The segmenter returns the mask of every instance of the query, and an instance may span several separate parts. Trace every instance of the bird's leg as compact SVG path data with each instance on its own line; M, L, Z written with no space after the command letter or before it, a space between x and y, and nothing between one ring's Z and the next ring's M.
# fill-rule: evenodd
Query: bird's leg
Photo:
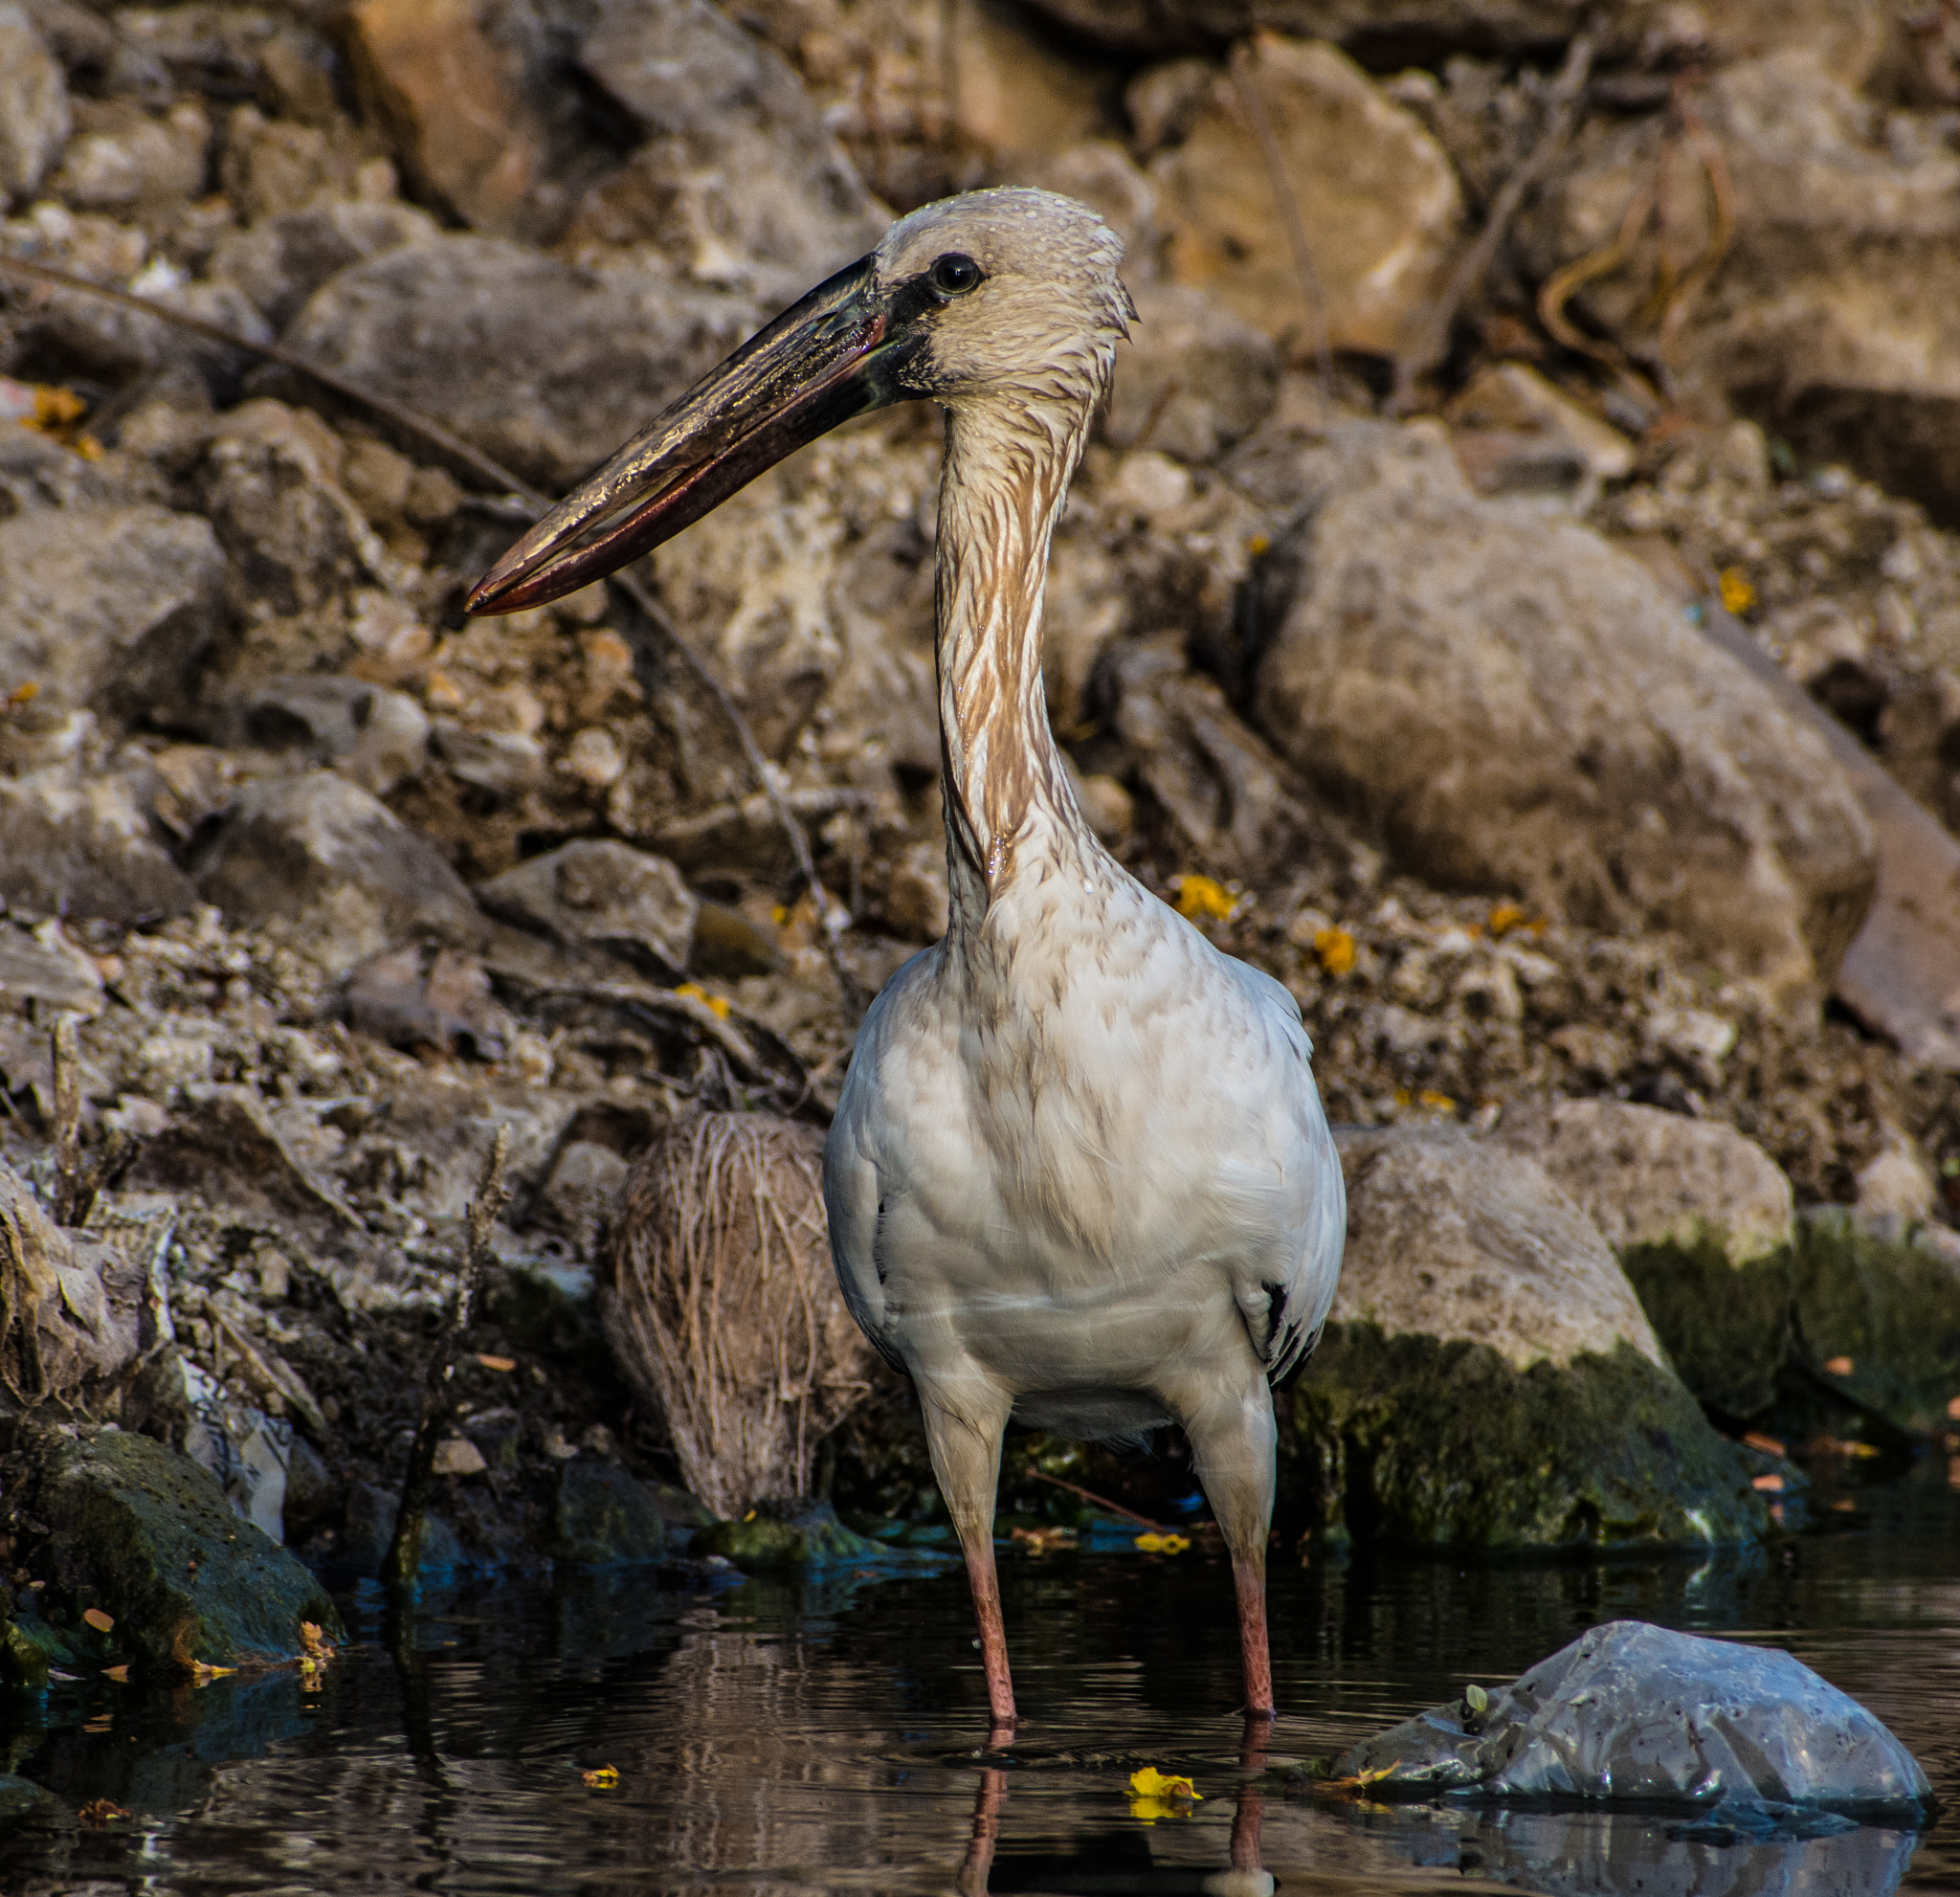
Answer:
M958 1897L986 1897L992 1862L999 1836L1001 1813L1006 1797L1006 1774L996 1767L983 1770L973 1816L971 1840L954 1886Z
M988 1390L973 1390L962 1378L958 1407L950 1407L944 1394L921 1382L920 1393L932 1465L964 1553L976 1615L994 1745L1008 1743L1016 1719L1003 1623L992 1537L1001 1444L1010 1406Z
M1275 1490L1277 1438L1269 1388L1255 1363L1242 1386L1164 1393L1181 1418L1193 1451L1196 1472L1221 1531L1233 1568L1248 1715L1272 1719L1275 1707L1265 1608L1265 1556Z

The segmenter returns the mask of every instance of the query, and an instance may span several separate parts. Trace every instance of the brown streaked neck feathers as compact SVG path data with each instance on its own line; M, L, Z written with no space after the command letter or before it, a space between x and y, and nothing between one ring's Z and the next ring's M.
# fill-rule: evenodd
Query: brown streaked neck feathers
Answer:
M937 662L953 936L976 929L992 901L1034 851L1096 847L1082 822L1048 722L1041 660L1042 604L1052 535L1086 438L1093 392L1086 399L1019 402L997 398L950 409L941 492L937 576Z

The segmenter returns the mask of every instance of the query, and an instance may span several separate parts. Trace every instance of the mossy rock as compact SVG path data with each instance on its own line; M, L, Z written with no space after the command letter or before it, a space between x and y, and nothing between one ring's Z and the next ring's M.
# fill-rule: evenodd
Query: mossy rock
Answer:
M660 1560L667 1552L666 1525L657 1502L647 1488L625 1471L602 1462L574 1461L563 1464L554 1508L551 1553L555 1559L582 1566L607 1566Z
M718 1522L695 1534L688 1550L693 1556L721 1555L746 1572L764 1572L879 1559L889 1554L884 1547L845 1528L829 1503L797 1499L761 1501L745 1519Z
M47 1439L33 1510L52 1529L49 1598L78 1618L92 1606L114 1618L111 1633L73 1631L90 1662L132 1661L144 1670L182 1675L197 1663L240 1667L281 1663L301 1657L301 1622L313 1621L337 1640L344 1638L338 1613L315 1577L288 1551L234 1512L216 1480L200 1465L152 1439L127 1432L104 1430Z
M1687 1388L1717 1415L1745 1421L1767 1417L1776 1406L1792 1407L1791 1372L1807 1381L1814 1401L1836 1392L1848 1406L1875 1413L1901 1432L1927 1434L1946 1427L1948 1403L1960 1393L1960 1276L1930 1251L1862 1229L1849 1215L1833 1209L1800 1220L1794 1244L1735 1267L1715 1244L1645 1246L1629 1251L1622 1261L1653 1326ZM1849 1373L1824 1369L1848 1358Z
M1610 1354L1581 1353L1563 1366L1546 1359L1521 1370L1485 1344L1414 1334L1387 1335L1372 1324L1330 1325L1306 1376L1281 1407L1281 1504L1325 1534L1407 1548L1462 1551L1604 1551L1754 1542L1771 1528L1767 1504L1751 1485L1751 1464L1742 1452L1716 1433L1681 1382L1624 1342Z
M73 1667L77 1661L56 1631L30 1611L18 1611L10 1618L0 1620L0 1683L37 1690L48 1685L50 1666Z

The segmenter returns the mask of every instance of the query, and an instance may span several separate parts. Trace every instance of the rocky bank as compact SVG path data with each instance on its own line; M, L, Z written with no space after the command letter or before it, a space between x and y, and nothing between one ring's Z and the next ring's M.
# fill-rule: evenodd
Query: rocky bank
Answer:
M378 1562L471 1188L496 1127L510 1128L514 1183L443 1449L431 1566L792 1554L865 1544L792 1501L708 1534L646 1378L609 1354L593 1288L629 1166L669 1125L724 1109L825 1125L862 1002L946 917L930 625L938 421L904 410L818 442L616 583L503 620L466 619L465 586L555 492L790 298L873 243L890 212L984 182L1037 182L1085 197L1124 233L1141 319L1056 546L1046 656L1050 710L1095 828L1147 885L1299 996L1350 1174L1355 1236L1335 1326L1285 1409L1287 1533L1459 1548L1704 1543L1800 1527L1805 1444L1890 1465L1937 1443L1960 1401L1960 383L1937 329L1960 258L1960 42L1904 7L1624 7L1580 43L1578 8L1455 4L1230 6L849 0L389 0L163 8L0 3L0 255L62 275L0 272L0 1371L8 1423L0 1561L16 1619L67 1652L100 1580L59 1564L56 1489L153 1454L332 1578ZM937 1507L905 1395L883 1373L812 1450L812 1482L858 1529L930 1539ZM1081 1513L1057 1476L1160 1516L1192 1486L1174 1441L1140 1463L1030 1438L1011 1449L1005 1521L1053 1529ZM297 1661L308 1572L281 1554L294 1603L275 1648Z

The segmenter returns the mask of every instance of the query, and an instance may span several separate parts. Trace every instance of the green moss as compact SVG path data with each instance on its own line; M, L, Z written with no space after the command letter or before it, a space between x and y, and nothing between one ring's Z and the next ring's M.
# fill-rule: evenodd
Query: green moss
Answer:
M580 1565L604 1566L658 1560L666 1553L666 1527L653 1495L628 1473L605 1463L574 1461L563 1464L554 1512L554 1534L551 1551L556 1559Z
M1583 1355L1565 1368L1544 1361L1521 1372L1486 1345L1417 1335L1387 1336L1372 1325L1330 1326L1310 1369L1281 1413L1282 1503L1322 1532L1405 1547L1465 1550L1599 1550L1753 1541L1771 1522L1742 1452L1716 1434L1682 1384L1624 1343L1610 1356Z
M888 1550L843 1526L829 1504L800 1500L762 1502L745 1520L719 1522L696 1533L689 1548L692 1555L721 1555L747 1573L880 1559Z
M1875 1236L1844 1214L1825 1212L1801 1220L1794 1243L1736 1268L1712 1244L1642 1246L1627 1252L1622 1263L1668 1355L1694 1396L1720 1416L1796 1431L1825 1425L1834 1389L1848 1408L1875 1412L1901 1432L1928 1433L1945 1426L1948 1401L1960 1393L1960 1279L1938 1258L1918 1246ZM1849 1373L1825 1372L1824 1365L1849 1358Z
M132 1433L109 1430L49 1439L34 1509L53 1530L51 1589L76 1615L96 1606L114 1618L113 1653L146 1669L181 1673L196 1663L237 1667L286 1662L300 1657L300 1622L309 1619L343 1639L338 1614L316 1579L291 1553L234 1512L211 1473L163 1444Z

